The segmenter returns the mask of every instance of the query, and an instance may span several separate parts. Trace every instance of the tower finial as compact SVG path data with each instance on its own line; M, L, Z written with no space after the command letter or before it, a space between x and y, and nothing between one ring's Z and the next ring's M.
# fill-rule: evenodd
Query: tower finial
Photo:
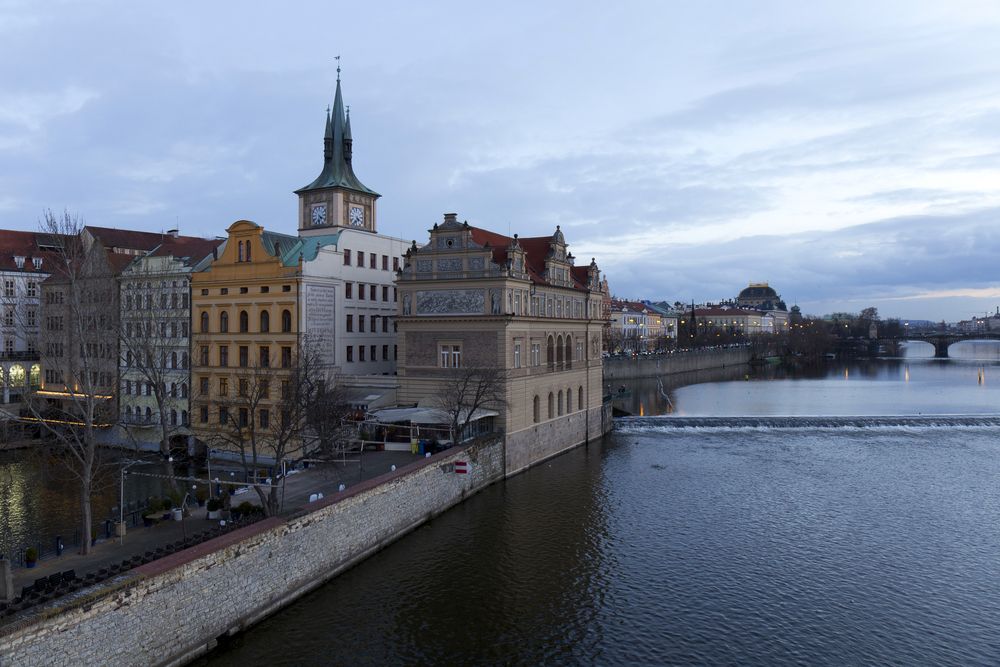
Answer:
M341 70L340 63L341 57L338 53L338 55L334 57L337 62L337 80L339 83L340 79L340 74Z

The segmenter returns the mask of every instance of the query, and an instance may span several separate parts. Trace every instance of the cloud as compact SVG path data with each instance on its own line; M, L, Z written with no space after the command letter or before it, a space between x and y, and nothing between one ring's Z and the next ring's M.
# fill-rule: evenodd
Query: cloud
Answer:
M86 105L99 97L98 91L72 85L57 91L26 93L8 92L0 96L0 124L4 123L24 128L32 132L37 132L54 118L78 112Z

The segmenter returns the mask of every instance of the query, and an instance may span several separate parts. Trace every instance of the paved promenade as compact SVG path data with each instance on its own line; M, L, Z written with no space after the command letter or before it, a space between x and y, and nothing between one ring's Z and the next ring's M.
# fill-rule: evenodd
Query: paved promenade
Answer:
M73 569L78 577L183 539L217 525L219 520L206 520L206 508L191 508L191 516L181 521L161 521L148 528L129 528L126 537L98 542L87 556L67 550L61 556L42 560L33 568L17 568L13 570L14 587L17 592L37 579ZM348 487L360 482L390 472L392 466L402 467L421 458L408 452L368 452L360 458L355 454L347 463L323 464L288 476L285 483L283 508L285 512L307 505L311 494L322 493L327 497L337 494L340 483ZM259 506L258 494L249 488L247 492L232 496L232 506L247 501Z

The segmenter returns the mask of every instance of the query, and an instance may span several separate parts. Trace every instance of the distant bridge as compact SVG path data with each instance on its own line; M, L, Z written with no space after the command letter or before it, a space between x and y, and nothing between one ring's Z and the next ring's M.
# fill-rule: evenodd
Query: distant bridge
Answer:
M954 343L963 341L980 340L1000 340L1000 331L994 332L961 333L953 332L932 332L920 334L911 334L890 338L881 338L879 342L888 341L906 342L913 341L927 342L935 346L935 358L948 358L948 348Z

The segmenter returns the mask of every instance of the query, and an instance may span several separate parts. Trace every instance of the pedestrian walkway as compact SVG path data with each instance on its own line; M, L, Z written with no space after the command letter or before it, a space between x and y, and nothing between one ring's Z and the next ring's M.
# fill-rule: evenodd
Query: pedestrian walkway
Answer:
M129 528L125 537L99 541L87 556L66 550L61 556L40 560L34 568L17 568L13 570L14 591L33 584L35 580L72 569L79 576L118 564L133 557L182 540L190 536L219 525L219 520L208 520L206 508L191 508L190 516L181 521L166 520L158 522L151 527ZM321 493L326 497L336 494L341 484L347 488L359 482L391 472L393 466L400 467L414 462L422 458L407 452L368 452L338 463L316 465L287 477L284 486L283 513L308 504L311 495ZM231 504L235 506L245 501L260 505L258 494L248 486L245 491L231 497Z

